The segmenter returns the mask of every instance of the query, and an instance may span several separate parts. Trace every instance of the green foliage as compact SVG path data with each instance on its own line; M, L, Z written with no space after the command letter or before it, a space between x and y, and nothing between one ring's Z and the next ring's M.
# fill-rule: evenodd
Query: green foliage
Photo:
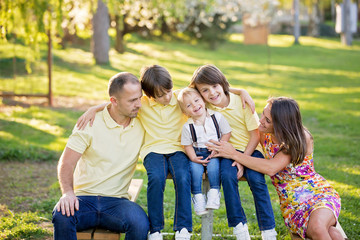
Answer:
M51 231L41 228L38 224L44 221L36 212L13 213L5 208L1 210L4 212L0 212L1 221L0 222L0 239L8 240L13 239L42 239L46 236L51 236Z
M192 39L197 39L200 43L204 43L208 45L208 46L211 50L215 50L219 45L225 41L226 37L228 37L228 30L233 23L231 22L224 22L221 20L222 16L220 15L216 15L212 18L214 18L213 23L210 27L202 23L198 25L195 24L195 20L193 24L190 24L189 29L197 28L199 29L198 33L191 30L189 31L185 31L184 33L188 35Z
M29 74L32 70L30 65L34 60L39 58L39 43L43 42L47 40L46 32L51 31L53 22L55 22L57 29L57 33L61 34L59 27L62 20L61 6L62 0L31 0L27 1L19 0L4 0L0 2L0 16L2 17L0 21L1 30L0 41L3 43L9 41L14 42L18 39L22 39L29 48L26 57L26 69Z

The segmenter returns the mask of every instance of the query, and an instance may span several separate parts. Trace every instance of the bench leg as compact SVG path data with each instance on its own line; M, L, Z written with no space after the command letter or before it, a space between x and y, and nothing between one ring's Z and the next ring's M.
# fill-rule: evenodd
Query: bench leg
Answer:
M213 229L213 210L208 210L208 214L202 215L201 221L202 219L201 235L201 239L204 240L210 240L212 239ZM210 185L207 177L206 179L203 179L203 193L205 194L209 191L210 187Z

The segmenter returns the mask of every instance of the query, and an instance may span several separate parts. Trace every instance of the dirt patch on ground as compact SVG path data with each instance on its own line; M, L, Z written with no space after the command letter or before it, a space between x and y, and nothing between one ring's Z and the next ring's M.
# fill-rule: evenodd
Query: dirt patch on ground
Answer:
M57 162L0 162L0 203L6 205L11 211L18 212L24 212L29 211L31 206L37 201L41 199L47 199L51 186L57 182L57 177L56 168Z
M87 110L90 107L105 102L105 100L91 100L77 97L73 97L57 96L58 97L53 97L52 102L52 108L65 108L78 110L83 111ZM49 102L47 98L31 97L7 97L2 99L2 104L0 103L1 106L0 111L4 110L7 108L15 106L27 107L34 106L49 107Z

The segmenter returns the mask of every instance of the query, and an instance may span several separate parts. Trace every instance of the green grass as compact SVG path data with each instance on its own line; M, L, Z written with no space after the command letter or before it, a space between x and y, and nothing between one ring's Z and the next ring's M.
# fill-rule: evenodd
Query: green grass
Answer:
M224 43L215 51L208 50L206 46L169 41L156 40L144 40L134 36L127 36L127 52L121 55L111 49L110 56L111 64L104 66L96 66L87 47L78 48L74 46L64 50L54 49L53 84L54 97L61 101L79 101L78 106L86 106L107 100L106 92L108 79L118 71L129 71L138 76L141 67L152 64L158 64L167 68L172 75L175 90L187 85L195 68L208 62L217 65L224 73L232 86L244 88L249 91L256 103L257 112L261 113L267 97L284 95L295 98L300 104L304 123L312 133L315 139L315 169L335 187L342 199L342 209L339 220L349 239L356 239L360 234L360 164L358 158L360 151L360 42L356 40L351 48L341 45L339 39L318 39L307 37L300 37L301 45L292 45L293 37L283 35L271 35L269 41L270 47L242 45L243 35L233 35L229 41ZM32 160L47 161L55 170L56 160L64 147L77 118L81 115L82 111L63 107L51 108L39 106L32 106L28 108L14 107L3 104L0 111L0 165L11 164L31 164ZM42 61L38 61L31 76L26 74L22 60L26 51L22 46L16 45L17 73L14 81L12 65L8 63L14 55L14 46L9 44L0 44L0 62L7 62L0 65L0 90L21 93L46 93L46 59L44 50ZM50 219L51 210L60 194L56 182L56 175L42 191L49 195L40 199L35 194L21 195L21 192L31 192L27 185L29 180L19 181L13 180L19 190L19 195L15 200L16 204L7 204L11 202L0 193L0 202L19 214L29 211L36 216ZM254 239L261 239L257 225L253 200L247 183L240 182L240 191L243 205L249 221L250 234L254 235ZM175 196L172 182L168 179L165 194L165 232L172 232ZM281 216L276 193L267 176L267 179L277 223L278 239L290 239ZM232 230L227 227L225 207L223 198L220 209L214 212L214 233L224 235L231 234ZM135 177L144 179L145 183L137 202L146 209L146 173L140 162ZM194 232L199 233L201 228L199 217L193 214ZM28 201L27 207L16 208ZM4 184L9 190L14 185Z

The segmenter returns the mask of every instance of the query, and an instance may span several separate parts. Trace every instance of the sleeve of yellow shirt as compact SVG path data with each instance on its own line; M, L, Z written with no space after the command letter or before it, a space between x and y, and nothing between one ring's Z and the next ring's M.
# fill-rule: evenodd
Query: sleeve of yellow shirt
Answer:
M244 111L245 117L245 121L247 130L250 131L257 129L258 129L259 123L259 118L256 112L252 113L250 108L247 104L246 107Z
M78 130L76 126L75 126L72 133L69 138L66 146L75 151L79 153L83 154L90 144L91 142L91 137L89 133L88 132L88 127L83 130Z

